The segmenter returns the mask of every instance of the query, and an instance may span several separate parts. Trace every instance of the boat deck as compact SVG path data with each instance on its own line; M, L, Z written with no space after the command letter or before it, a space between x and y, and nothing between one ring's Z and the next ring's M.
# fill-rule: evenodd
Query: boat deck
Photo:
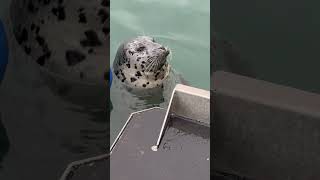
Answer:
M169 123L160 145L157 151L154 151L150 148L155 145L166 113L165 109L154 108L153 109L134 114L130 119L126 127L113 148L111 153L111 157L110 161L111 179L123 180L126 179L178 179L184 180L205 179L210 179L210 167L209 163L210 153L210 128L193 122L177 118L170 119Z
M131 179L147 180L152 179L171 179L192 180L196 179L203 180L210 179L210 127L189 120L176 117L171 117L159 147L157 151L153 151L151 147L156 144L166 112L163 108L153 108L147 110L138 112L131 115L112 147L110 157L108 154L88 159L75 162L69 165L62 177L61 180L107 179L109 172L109 164L111 173L109 178L118 180Z
M137 179L141 180L158 179L195 180L210 180L210 118L209 114L210 108L210 92L200 89L178 84L173 91L168 108L167 110L157 107L136 112L131 114L110 149L110 154L106 154L101 156L75 162L70 164L60 180L65 180L100 179L105 178L109 173L111 179L121 180L130 179Z

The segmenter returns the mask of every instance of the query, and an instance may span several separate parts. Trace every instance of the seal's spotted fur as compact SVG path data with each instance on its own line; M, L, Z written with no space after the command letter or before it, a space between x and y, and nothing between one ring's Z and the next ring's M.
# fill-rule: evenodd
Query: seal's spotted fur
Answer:
M161 45L155 42L153 38L145 36L140 36L121 45L118 50L113 66L115 75L119 79L129 87L138 88L151 88L158 87L162 86L163 82L166 78L168 76L170 67L167 61L167 57L169 53L169 50Z
M42 67L42 69L67 79L71 79L75 81L93 84L106 84L104 77L105 71L110 69L108 61L109 53L106 49L109 49L109 21L109 0L12 0L12 7L16 9L12 15L12 19L15 36L18 42L27 55L31 56L34 61Z

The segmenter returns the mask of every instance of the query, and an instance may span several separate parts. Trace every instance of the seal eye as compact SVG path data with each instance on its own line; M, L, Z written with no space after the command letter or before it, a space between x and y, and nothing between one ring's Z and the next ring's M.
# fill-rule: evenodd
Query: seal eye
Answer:
M144 50L145 50L145 46L141 46L137 48L136 51L140 52Z

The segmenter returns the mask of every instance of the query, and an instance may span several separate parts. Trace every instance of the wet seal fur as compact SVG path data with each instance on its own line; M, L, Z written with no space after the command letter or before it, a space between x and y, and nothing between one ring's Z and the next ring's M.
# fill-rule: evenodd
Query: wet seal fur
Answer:
M169 74L170 70L170 66L167 61L167 57L170 53L169 49L156 42L153 38L146 36L139 36L124 43L119 46L113 65L114 72L115 76L123 83L127 86L131 88L142 89L147 89L159 87L163 87L163 83Z

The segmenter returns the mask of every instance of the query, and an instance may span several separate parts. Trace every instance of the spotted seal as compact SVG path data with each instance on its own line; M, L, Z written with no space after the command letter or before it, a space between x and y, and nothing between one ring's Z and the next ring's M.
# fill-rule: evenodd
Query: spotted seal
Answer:
M162 87L164 81L167 77L170 71L170 67L167 61L167 58L170 53L169 49L156 42L153 38L146 36L139 36L120 45L117 52L115 59L113 63L114 72L117 78L122 82L129 87L133 88L144 89L151 88Z
M10 39L10 51L13 51L14 57L21 67L28 68L26 71L30 71L39 72L35 77L36 79L41 78L41 81L36 81L37 86L46 86L56 95L66 101L83 106L89 111L87 107L101 108L106 106L108 95L108 83L109 79L108 72L109 68L110 26L110 4L109 0L11 0L10 11L10 18L6 21L10 22L8 26L9 30L12 34L7 34ZM34 71L33 68L40 70Z
M25 53L35 61L43 72L57 79L67 80L76 84L92 84L102 86L107 84L105 77L106 71L110 69L108 61L109 53L106 49L109 49L110 29L109 23L110 15L109 0L36 0L38 1L30 0L12 0L11 6L14 10L11 16L13 31L18 43Z

